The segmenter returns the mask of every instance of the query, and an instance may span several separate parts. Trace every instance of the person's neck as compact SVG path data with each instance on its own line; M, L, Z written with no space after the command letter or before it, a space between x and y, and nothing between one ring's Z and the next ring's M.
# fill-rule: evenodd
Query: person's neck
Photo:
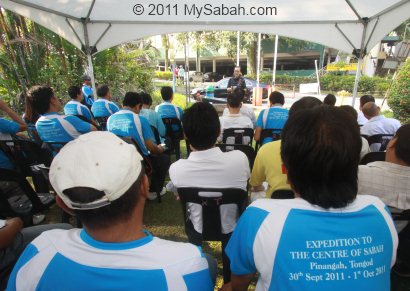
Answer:
M101 242L111 243L128 242L137 240L146 236L145 232L143 230L143 223L135 223L135 220L129 218L126 223L117 224L99 229L91 229L84 225L84 227L89 235L94 239Z
M386 153L386 160L384 161L395 164L402 166L410 167L410 165L398 158L397 157L395 154L390 155Z
M238 108L234 108L228 107L228 110L230 114L239 114L240 112L240 107Z
M73 99L73 101L80 102L82 101L82 97L78 97L75 99Z
M147 105L144 104L142 108L145 109L149 109L150 107L151 106Z
M132 108L128 106L124 106L123 109L132 111L133 112L136 114L140 113L138 112L140 111L134 108Z
M47 114L54 113L58 113L59 109L54 107L50 107L50 109L45 113Z
M270 107L282 107L283 105L279 103L276 103L272 104L271 102Z
M195 148L191 145L190 144L190 148L192 152L197 152L209 150L216 147L215 146L214 144L212 147L202 150L199 150Z

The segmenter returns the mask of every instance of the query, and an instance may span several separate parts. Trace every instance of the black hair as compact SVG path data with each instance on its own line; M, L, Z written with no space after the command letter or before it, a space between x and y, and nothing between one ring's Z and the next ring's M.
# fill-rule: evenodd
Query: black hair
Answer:
M299 100L292 104L292 105L289 110L289 117L299 110L308 109L315 108L313 107L319 106L323 104L322 101L315 97L308 96L304 96L306 97L303 97Z
M282 160L288 172L288 178L294 191L299 194L301 198L312 204L325 208L341 208L346 206L356 198L358 188L357 177L360 154L362 144L359 126L356 120L347 112L337 107L319 106L312 109L302 110L290 116L282 132L281 154Z
M43 114L49 111L51 101L54 96L54 93L52 88L48 86L35 86L31 88L30 89L28 93L27 98L35 111L39 114Z
M164 101L168 101L172 99L173 93L173 91L172 87L168 86L165 86L161 88L161 94L162 98Z
M227 99L227 103L230 107L235 108L239 108L241 104L243 101L245 92L244 91L242 88L235 88L232 93L229 94Z
M397 139L395 147L395 153L398 158L402 161L409 165L410 165L410 146L409 148L410 142L410 124L408 124L401 126L397 131L395 135Z
M340 108L341 109L347 112L352 115L355 120L357 120L358 116L358 113L357 112L352 106L348 105L341 105Z
M334 106L336 103L336 99L335 95L331 94L327 94L325 98L324 99L323 104L331 106Z
M23 93L20 93L20 95L19 99L23 99L24 97L25 103L25 111L23 115L23 117L24 121L28 124L35 124L40 117L40 113L39 115L35 109L34 109L30 98L28 98L28 96Z
M68 95L69 95L71 99L76 99L79 94L80 96L81 92L81 88L78 86L70 86L68 89Z
M363 107L366 103L371 102L375 102L375 98L371 95L364 95L360 97L360 106Z
M87 210L79 210L75 209L73 210L78 219L87 227L94 229L100 229L122 222L129 220L135 207L137 204L139 195L140 195L139 191L143 178L145 174L143 165L141 172L137 179L123 195L109 204L100 208ZM62 191L71 201L78 203L87 203L95 201L105 196L105 193L96 189L87 187L75 187Z
M152 99L151 95L145 92L141 92L143 93L140 93L140 95L142 99L142 103L145 105L151 106L152 104Z
M284 96L281 92L277 91L272 91L269 97L269 101L270 99L271 104L279 104L284 105L285 101L285 97Z
M204 150L212 148L215 144L220 132L220 125L219 118L217 112L214 107L210 104L206 102L197 102L189 108L185 110L182 120L183 125L183 129L186 137L189 142L195 149L200 150Z
M124 97L123 102L123 106L126 106L132 108L139 104L142 104L142 99L140 95L136 92L127 92Z
M109 89L108 85L104 84L106 85L102 85L97 88L97 96L103 98L104 96L105 98L108 93L110 89Z

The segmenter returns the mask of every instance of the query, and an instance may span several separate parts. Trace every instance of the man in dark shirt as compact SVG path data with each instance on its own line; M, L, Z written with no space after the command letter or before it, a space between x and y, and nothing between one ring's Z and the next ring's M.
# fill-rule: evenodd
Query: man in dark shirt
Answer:
M238 87L244 89L246 94L246 84L245 80L242 75L241 70L239 66L236 66L234 70L234 72L233 77L230 78L228 82L227 89L228 93L231 93L234 89Z

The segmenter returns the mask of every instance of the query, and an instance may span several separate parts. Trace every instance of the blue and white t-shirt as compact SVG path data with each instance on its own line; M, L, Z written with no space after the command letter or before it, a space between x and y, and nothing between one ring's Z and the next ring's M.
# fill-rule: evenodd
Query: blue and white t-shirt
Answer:
M155 111L159 114L161 118L177 118L180 120L182 119L183 113L182 109L180 107L173 104L169 102L164 102L155 107Z
M7 140L10 140L12 135L16 134L20 129L20 125L16 122L8 120L4 118L0 118L0 138ZM10 160L2 150L0 150L0 168L7 169L14 169L14 166Z
M94 240L84 229L74 229L70 230L53 230L44 232L27 247L16 264L10 277L7 290L131 290L169 290L182 291L187 290L212 291L213 287L206 259L198 247L188 243L179 243L160 239L151 235L147 232L145 237L134 241L119 243L106 243Z
M82 134L87 133L91 131L91 124L82 120L75 116L69 116L61 115L57 113L48 113L41 116L36 123L36 128L38 133L40 137L43 142L61 142L65 143L75 139Z
M91 87L84 84L83 83L82 91L84 98L85 103L90 107L93 105L94 101L93 93L93 89Z
M261 111L259 115L256 123L256 127L259 127L263 129L283 129L284 126L288 118L288 110L284 108L278 106L274 106L267 109L265 109ZM272 141L272 139L271 138L267 138L261 143L263 144Z
M139 145L141 150L145 156L149 155L148 151L145 145L145 141L150 140L155 144L155 139L148 121L145 117L140 116L132 111L127 109L123 109L116 113L111 116L110 117L107 122L107 130L119 136L130 137L134 139Z
M87 120L91 121L92 120L92 116L90 111L87 106L84 105L77 101L73 100L71 100L65 105L64 110L65 115L77 115L84 116Z
M357 290L390 290L390 269L395 262L398 239L393 221L387 208L379 198L371 196L361 195L345 208L327 210L313 205L302 199L280 200L260 199L250 205L241 217L225 250L230 259L232 273L236 275L259 273L259 277L256 290L332 290L336 291Z
M101 98L95 101L92 106L91 110L95 118L106 117L108 117L113 114L119 111L119 108L114 102Z

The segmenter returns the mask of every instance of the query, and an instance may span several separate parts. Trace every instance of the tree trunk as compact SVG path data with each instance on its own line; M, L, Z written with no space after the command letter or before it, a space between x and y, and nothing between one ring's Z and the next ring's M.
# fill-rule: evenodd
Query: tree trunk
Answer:
M168 35L162 35L162 44L164 48L165 52L165 71L168 71L169 63L169 42Z
M247 50L247 56L249 65L247 69L247 75L252 75L256 76L257 54L257 41L253 41L252 43Z
M196 55L196 71L200 72L201 70L200 54L200 49L198 45L197 44Z

